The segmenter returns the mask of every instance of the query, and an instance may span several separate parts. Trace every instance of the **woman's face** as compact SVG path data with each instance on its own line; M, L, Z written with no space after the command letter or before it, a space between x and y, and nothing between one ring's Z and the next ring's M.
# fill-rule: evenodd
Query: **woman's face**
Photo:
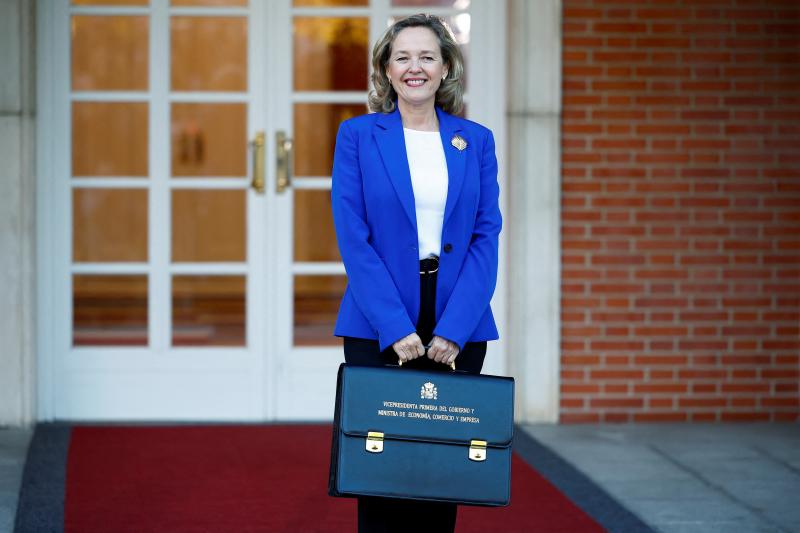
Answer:
M399 97L408 104L417 105L435 102L435 96L443 78L447 73L447 68L444 64L438 40L434 32L424 27L410 27L402 30L396 37L392 45L392 49L386 73Z

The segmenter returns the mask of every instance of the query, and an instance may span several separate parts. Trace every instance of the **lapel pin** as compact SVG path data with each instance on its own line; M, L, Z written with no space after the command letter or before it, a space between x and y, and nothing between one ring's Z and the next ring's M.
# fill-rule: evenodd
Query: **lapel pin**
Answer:
M467 143L466 140L459 135L454 135L451 140L451 144L460 151L462 151L467 147Z

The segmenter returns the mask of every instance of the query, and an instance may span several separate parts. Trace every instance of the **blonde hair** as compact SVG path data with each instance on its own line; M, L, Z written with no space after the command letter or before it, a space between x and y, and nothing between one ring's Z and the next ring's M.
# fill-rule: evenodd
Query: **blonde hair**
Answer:
M444 21L438 17L426 14L416 14L393 23L375 45L372 54L372 70L371 79L373 86L368 98L369 111L387 113L395 111L397 94L389 81L386 72L394 40L402 30L411 27L424 27L430 29L437 37L441 51L443 62L448 68L447 78L441 82L436 94L436 104L449 114L459 114L463 108L463 92L464 60L458 45L451 31Z

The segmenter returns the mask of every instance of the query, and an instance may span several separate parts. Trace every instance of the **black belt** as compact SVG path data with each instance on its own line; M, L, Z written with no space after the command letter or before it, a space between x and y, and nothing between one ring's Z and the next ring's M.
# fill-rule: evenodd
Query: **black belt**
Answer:
M431 274L437 272L439 267L439 260L438 256L431 256L424 259L420 260L420 274L423 275Z

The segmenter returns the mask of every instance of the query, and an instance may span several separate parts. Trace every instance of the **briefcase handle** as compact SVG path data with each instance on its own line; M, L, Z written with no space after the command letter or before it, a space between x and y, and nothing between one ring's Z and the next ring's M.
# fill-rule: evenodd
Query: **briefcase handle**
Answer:
M456 371L456 369L455 360L448 365L450 367L452 371ZM426 355L428 350L430 347L430 345L425 345L425 354L423 355ZM404 362L400 359L398 359L398 366L402 366ZM446 363L441 363L444 364Z

